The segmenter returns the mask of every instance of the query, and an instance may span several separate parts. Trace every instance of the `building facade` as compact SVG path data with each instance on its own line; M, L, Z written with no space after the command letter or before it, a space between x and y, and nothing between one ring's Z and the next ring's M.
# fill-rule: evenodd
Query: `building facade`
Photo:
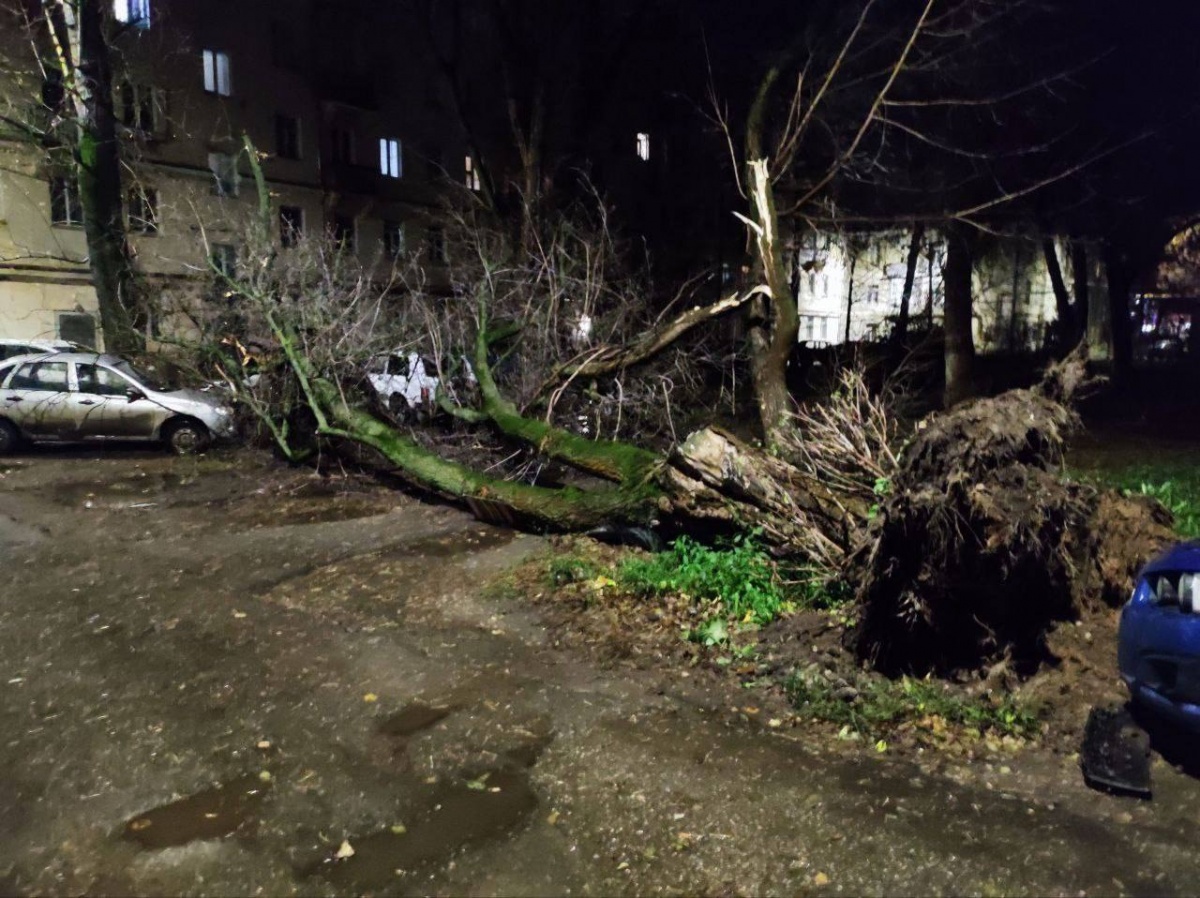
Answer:
M258 203L243 145L246 137L259 152L269 189L276 242L284 249L302 233L328 230L368 267L417 252L435 264L443 249L439 217L449 188L470 186L472 162L440 84L399 12L357 0L269 0L237 4L229 0L97 0L112 7L115 106L122 128L126 210L132 247L156 309L187 309L204 296L213 276L209 261L221 266L242 264L241 236ZM96 296L91 286L78 195L69 178L58 177L47 151L18 127L0 125L0 337L57 338L100 344ZM36 33L19 13L9 12L0 26L0 102L12 122L36 114L42 88Z

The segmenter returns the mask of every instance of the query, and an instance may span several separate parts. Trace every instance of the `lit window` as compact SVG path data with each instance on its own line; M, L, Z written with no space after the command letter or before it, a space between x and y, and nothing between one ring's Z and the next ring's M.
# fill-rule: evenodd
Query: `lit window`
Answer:
M279 158L288 159L300 159L300 124L299 119L288 115L277 114L275 118L276 142L276 154Z
M405 254L406 245L404 224L401 222L385 221L383 227L383 242L386 255L390 258L399 258Z
M481 181L479 172L475 165L473 158L469 155L465 157L465 184L468 189L478 192L481 188Z
M131 230L137 232L145 234L157 234L159 230L158 203L158 190L143 188L135 188L130 192L128 201L129 211L129 225Z
M132 24L139 28L148 28L150 24L150 0L114 0L113 9L115 18L122 23ZM69 8L71 4L67 4L64 8Z
M391 178L400 178L402 174L402 164L401 145L399 140L383 138L379 140L380 158L380 173Z
M81 226L83 222L83 213L77 183L73 178L53 178L50 183L51 215L52 223L57 226Z
M650 157L650 133L640 132L637 134L636 147L637 156L644 161L648 161Z
M232 92L232 86L230 56L225 52L205 49L203 53L203 66L204 88L206 92L222 96L230 96Z
M285 205L280 207L279 213L281 245L285 247L291 247L295 246L303 232L304 217L302 208L297 206Z
M215 153L209 153L209 167L214 176L214 186L213 191L216 195L226 197L233 197L238 195L239 187L239 179L235 157L229 154Z

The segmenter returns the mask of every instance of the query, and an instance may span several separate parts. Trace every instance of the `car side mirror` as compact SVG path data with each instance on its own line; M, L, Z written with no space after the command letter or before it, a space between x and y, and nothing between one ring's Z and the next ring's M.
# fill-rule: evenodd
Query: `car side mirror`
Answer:
M146 398L144 393L137 389L131 388L126 393L127 398L130 403Z

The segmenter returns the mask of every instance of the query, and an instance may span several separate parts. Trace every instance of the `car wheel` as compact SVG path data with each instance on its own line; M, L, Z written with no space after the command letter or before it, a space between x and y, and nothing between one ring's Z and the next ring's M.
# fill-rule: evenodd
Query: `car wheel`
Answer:
M207 429L199 422L187 420L181 420L170 425L164 432L164 439L171 451L178 455L192 455L203 451L209 445L210 439Z
M402 393L397 392L392 394L388 399L387 408L392 417L398 421L403 422L409 419L412 413L412 409Z
M15 450L20 442L20 434L15 425L6 420L0 420L0 455L6 454Z

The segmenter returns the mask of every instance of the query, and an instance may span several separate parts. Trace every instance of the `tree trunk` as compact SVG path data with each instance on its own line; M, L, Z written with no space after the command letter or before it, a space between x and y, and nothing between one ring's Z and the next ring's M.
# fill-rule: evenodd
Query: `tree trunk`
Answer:
M974 236L965 232L963 226L954 226L948 230L947 259L944 278L945 299L944 314L945 347L944 351L945 381L944 406L949 408L971 397L974 392L973 378L975 353L972 328L972 281Z
M84 0L77 5L78 65L71 67L73 55L68 25L63 20L60 6L51 16L52 28L68 85L73 83L76 108L77 133L74 157L91 271L99 305L106 349L116 352L138 351L143 344L137 328L144 317L139 279L128 242L122 193L121 150L113 104L113 78L109 48L104 31L106 8L99 0Z
M1124 382L1132 372L1132 349L1133 331L1129 314L1129 308L1133 282L1133 275L1127 260L1116 246L1107 242L1104 247L1104 262L1108 284L1107 296L1095 296L1102 291L1092 291L1093 298L1089 305L1089 348L1091 343L1092 308L1098 321L1098 338L1107 337L1106 346L1113 381L1119 383Z
M903 346L906 340L910 314L911 300L917 266L920 256L920 250L924 235L924 224L917 222L913 226L906 263L906 270L899 311L895 331L895 341L899 346Z
M1087 310L1090 303L1090 269L1088 248L1084 242L1077 240L1071 243L1071 255L1074 303L1073 310L1073 321L1086 320ZM1071 335L1077 340L1081 335L1076 331Z
M765 443L769 447L778 446L789 429L788 420L791 398L786 385L787 364L798 339L799 319L795 297L791 293L786 261L778 239L778 222L774 194L766 159L752 159L748 165L748 180L753 216L749 221L754 234L757 251L756 268L769 300L770 318L751 328L749 337L755 396Z
M1062 344L1059 348L1063 355L1071 349L1077 335L1077 324L1054 241L1051 236L1045 236L1042 242L1043 255L1046 263L1055 298L1057 315L1057 325Z
M852 252L849 271L847 291L846 318L844 333L844 342L848 344L851 340L852 326L852 317L854 293L854 277L857 265L858 257L857 252Z

